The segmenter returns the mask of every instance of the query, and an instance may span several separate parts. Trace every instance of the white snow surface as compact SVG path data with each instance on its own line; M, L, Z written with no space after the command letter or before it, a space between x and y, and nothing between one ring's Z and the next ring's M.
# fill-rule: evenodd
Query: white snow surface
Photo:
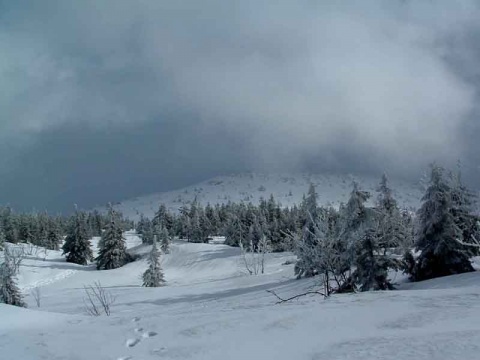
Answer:
M372 195L371 202L376 198L376 190L381 177L365 176L322 174L270 174L248 173L217 177L182 189L161 193L157 193L123 201L115 204L115 208L132 220L138 220L140 213L151 218L162 202L172 211L177 211L180 207L190 204L195 197L202 205L232 202L251 202L257 205L261 197L267 199L272 195L284 206L290 206L300 203L303 195L307 193L310 183L314 184L319 195L318 200L320 204L338 207L340 203L348 200L352 187L352 181L357 181L364 190L370 191ZM391 187L400 206L408 209L417 207L422 196L422 189L419 183L412 183L391 179ZM98 210L105 211L105 207L99 207Z
M19 284L26 294L29 310L0 304L0 360L39 360L43 359L96 360L202 359L209 360L242 359L311 360L364 359L373 360L406 359L427 360L480 359L480 272L442 278L415 284L406 283L404 277L397 275L400 291L335 295L325 300L317 294L282 304L276 304L276 299L265 290L273 290L285 298L317 287L315 279L294 280L292 265L282 265L288 260L295 259L291 253L269 254L265 275L248 276L242 268L238 249L216 244L193 244L176 240L170 254L161 256L168 286L157 288L141 288L141 275L148 265L143 258L116 270L97 271L93 264L85 267L66 263L60 252L48 251L46 258L31 256L24 261L20 271ZM85 314L83 303L84 286L99 280L102 285L116 297L111 316L92 317ZM127 233L128 247L138 254L146 254L149 250L134 233ZM36 286L40 287L42 307L38 308L29 292Z

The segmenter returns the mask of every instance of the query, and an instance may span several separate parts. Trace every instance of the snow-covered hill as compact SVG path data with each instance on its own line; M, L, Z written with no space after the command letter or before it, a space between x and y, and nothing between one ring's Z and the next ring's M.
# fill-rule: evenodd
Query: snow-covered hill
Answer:
M163 202L170 210L175 211L181 207L188 204L196 197L199 202L205 205L208 204L225 203L229 201L258 203L261 197L267 198L272 194L284 207L299 203L311 183L316 186L320 204L338 206L340 202L346 202L350 193L353 179L359 183L363 189L372 192L372 199L375 199L375 190L381 177L355 176L347 175L301 174L258 174L251 173L217 177L182 189L149 195L123 201L115 205L125 216L136 220L141 213L150 218ZM420 185L401 181L391 180L391 186L401 207L410 208L416 208L422 195Z
M326 300L316 295L277 305L275 297L265 291L273 290L285 298L318 287L315 279L293 280L293 265L283 265L293 257L290 253L269 254L265 275L249 276L243 271L239 250L224 245L194 244L178 241L173 244L171 253L162 257L167 286L159 288L141 288L141 275L148 265L143 259L114 270L96 271L94 265L84 267L66 263L60 252L50 251L46 257L33 254L21 266L19 279L30 309L23 309L0 304L0 358L7 360L19 359L26 360L58 359L79 360L153 360L157 359L234 360L246 359L299 360L390 360L407 359L426 360L477 359L480 352L480 272L452 276L409 285L400 274L393 277L402 290L396 291L335 295ZM90 317L85 314L83 299L85 295L83 287L99 280L107 291L116 297L111 316ZM140 254L149 252L134 233L127 235L128 246ZM29 293L33 287L40 287L41 307L37 308L34 299Z

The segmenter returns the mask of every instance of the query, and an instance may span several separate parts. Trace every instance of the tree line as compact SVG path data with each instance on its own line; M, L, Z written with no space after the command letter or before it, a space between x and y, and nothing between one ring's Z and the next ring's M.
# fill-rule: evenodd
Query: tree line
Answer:
M70 217L50 216L46 213L30 214L15 214L9 207L0 209L0 250L5 242L15 243L26 242L57 251L61 246L67 262L85 265L95 260L98 271L118 268L133 260L126 250L123 232L134 225L144 244L153 244L148 261L149 267L143 276L144 286L161 286L165 282L159 261L160 251L168 254L171 238L176 237L192 242L208 242L211 236L224 236L226 245L238 246L252 253L263 253L267 251L292 251L298 257L294 269L297 278L321 275L325 293L393 289L387 273L391 270L403 270L414 281L473 271L470 259L479 253L478 238L480 220L475 210L475 195L463 184L460 173L453 173L434 165L431 170L430 179L419 209L415 212L399 207L385 174L380 180L375 198L354 182L348 201L337 208L318 205L316 189L313 183L300 204L285 208L272 196L267 200L261 199L258 205L250 203L232 203L202 206L197 200L175 212L169 211L163 203L151 219L142 215L136 224L125 218L110 205L107 214L101 214L97 211L86 213L78 210ZM0 268L4 302L17 303L22 299L12 299L15 289L13 267L5 250L5 260ZM98 256L94 259L90 241L93 236L100 236Z

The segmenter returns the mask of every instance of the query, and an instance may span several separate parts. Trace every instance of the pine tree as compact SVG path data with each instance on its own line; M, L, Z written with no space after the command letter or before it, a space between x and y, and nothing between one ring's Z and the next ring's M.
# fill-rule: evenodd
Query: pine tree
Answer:
M19 224L18 237L21 242L30 243L37 245L41 245L36 240L33 227L34 227L34 222L32 218L30 216L26 215L20 215L19 220Z
M47 213L42 213L38 214L36 219L36 223L35 242L36 245L47 248L53 250L49 246L48 235L49 237L49 231L50 219Z
M189 219L190 219L188 232L190 237L188 237L189 241L198 243L204 241L204 236L201 225L201 219L202 215L198 204L196 198L195 198L191 205L189 213Z
M5 245L5 234L3 230L3 227L0 222L0 251L4 249Z
M26 305L23 301L22 295L15 282L14 268L8 255L6 251L4 260L2 264L0 264L0 303L22 307L26 307Z
M396 248L402 245L403 247L408 237L406 225L397 204L397 201L394 199L392 190L388 187L388 180L386 174L383 174L379 187L377 188L378 194L377 200L376 215L378 221L376 227L377 242L379 247L385 252L390 248Z
M164 227L169 231L172 229L173 225L173 220L171 215L164 204L161 204L159 207L152 220L153 226L157 226Z
M158 237L160 244L161 250L163 254L168 254L170 251L170 237L167 228L164 226L162 226L159 232Z
M302 217L303 221L302 228L301 243L298 241L295 252L298 259L294 269L295 275L299 278L303 276L309 277L316 275L315 262L312 258L312 254L316 252L314 250L318 244L318 238L316 231L318 230L317 221L319 217L319 209L317 203L317 198L318 196L314 185L310 184L307 196L303 199L301 207Z
M354 281L358 284L361 291L380 290L390 290L394 288L388 278L388 270L393 269L398 270L400 263L384 253L380 252L381 248L379 245L379 234L373 227L364 233L363 238L359 243L357 248L356 263L356 269L353 275Z
M63 248L63 254L66 254L66 261L82 265L85 265L94 258L91 248L91 244L88 235L86 225L85 214L77 210L71 221Z
M365 206L365 203L371 195L367 192L361 190L356 182L353 182L353 188L348 201L346 205L340 208L340 225L341 229L338 244L338 250L341 254L341 261L339 265L338 271L342 272L349 272L354 263L356 250L358 243L362 238L366 229L367 219L367 210Z
M470 243L477 238L478 241L480 231L479 224L480 217L473 212L476 202L476 195L465 186L462 181L460 170L455 174L450 174L451 182L451 190L452 208L451 212L453 216L455 224L457 225L461 232L461 242ZM472 256L478 255L479 251L478 247L467 247L465 250L469 251Z
M48 221L47 239L46 244L46 248L52 250L57 250L59 249L59 245L62 239L62 237L57 221L53 218L49 218Z
M148 287L159 287L165 284L164 276L161 267L159 258L160 254L157 248L156 237L153 242L152 249L149 254L148 260L149 268L144 272L143 277L143 286Z
M152 222L142 214L140 216L140 220L137 224L136 230L139 235L141 235L143 245L144 244L151 244L153 243L154 231L152 224Z
M393 196L393 192L388 185L388 179L386 174L384 173L382 176L380 183L377 189L378 193L377 206L383 209L390 214L394 213L398 208L397 203Z
M432 166L430 182L425 194L422 199L423 203L417 213L418 221L417 237L415 245L416 249L420 254L417 259L412 277L417 281L466 272L474 271L469 259L468 252L457 240L462 238L462 230L458 225L452 211L454 204L452 197L452 191L449 185L445 180L444 175L444 169L438 166Z
M18 243L19 239L19 229L18 218L9 207L7 207L4 212L4 230L6 241L12 243Z
M96 259L97 265L97 269L104 270L115 269L121 267L127 263L129 258L126 252L125 242L122 229L119 223L119 216L114 210L112 205L109 205L108 216L108 222L104 231L100 242L99 243L100 248L98 257Z

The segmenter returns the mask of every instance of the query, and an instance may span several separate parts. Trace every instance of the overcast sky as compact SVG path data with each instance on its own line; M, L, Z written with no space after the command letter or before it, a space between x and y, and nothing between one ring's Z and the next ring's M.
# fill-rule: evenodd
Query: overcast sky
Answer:
M47 209L53 212L71 210L73 202L85 207L144 194L178 188L220 174L249 171L319 171L380 174L385 169L390 175L417 179L427 164L435 160L448 165L460 158L473 185L478 180L480 59L480 1L328 1L190 0L153 1L111 0L46 1L0 0L0 202L24 210Z

